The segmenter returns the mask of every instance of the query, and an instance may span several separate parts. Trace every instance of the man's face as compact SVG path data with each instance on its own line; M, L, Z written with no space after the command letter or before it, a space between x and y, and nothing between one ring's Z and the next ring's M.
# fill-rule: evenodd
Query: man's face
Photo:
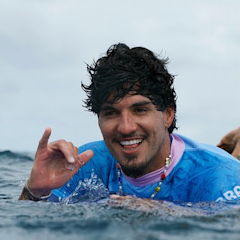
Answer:
M134 177L138 177L160 168L164 165L165 158L170 154L170 141L168 131L168 127L171 125L174 115L173 109L168 109L163 112L157 110L155 105L147 98L141 95L126 95L124 98L113 104L107 103L109 102L103 104L99 115L99 124L103 137L108 148L112 154L120 164L125 174Z

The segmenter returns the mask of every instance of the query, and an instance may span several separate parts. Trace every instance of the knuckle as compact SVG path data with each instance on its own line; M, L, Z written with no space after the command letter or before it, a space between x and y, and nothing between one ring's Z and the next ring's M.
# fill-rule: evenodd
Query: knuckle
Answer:
M74 147L73 143L69 141L65 142L68 143L66 144L72 147Z
M75 152L77 152L78 154L78 149L75 145L74 148Z
M61 145L67 144L65 143L67 142L63 139L59 139L57 142Z

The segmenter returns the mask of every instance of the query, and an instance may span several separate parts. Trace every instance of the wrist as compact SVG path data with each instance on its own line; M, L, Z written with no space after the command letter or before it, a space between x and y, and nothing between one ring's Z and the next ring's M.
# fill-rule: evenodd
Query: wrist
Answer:
M45 190L37 191L30 188L28 182L28 178L25 184L24 189L29 193L31 200L37 201L46 200L51 196L52 192L52 190L49 191Z

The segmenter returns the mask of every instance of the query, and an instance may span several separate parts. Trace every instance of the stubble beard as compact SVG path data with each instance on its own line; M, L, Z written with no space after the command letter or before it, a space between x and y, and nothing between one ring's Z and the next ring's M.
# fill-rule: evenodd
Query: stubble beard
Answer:
M146 173L147 165L148 167L148 163L145 159L145 161L139 164L130 165L128 164L120 164L123 172L124 172L124 174L128 176L133 178L137 178L142 176ZM127 157L127 162L129 162L136 161L137 157L138 156Z

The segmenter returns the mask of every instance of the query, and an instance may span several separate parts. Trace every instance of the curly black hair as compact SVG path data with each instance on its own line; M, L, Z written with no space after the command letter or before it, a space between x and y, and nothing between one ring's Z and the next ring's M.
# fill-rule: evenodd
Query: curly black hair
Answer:
M84 102L84 107L98 115L100 112L102 104L106 102L110 95L112 96L111 103L114 103L125 96L127 94L139 94L148 98L149 98L159 111L163 111L168 108L173 108L176 115L176 94L173 86L174 76L168 73L166 66L168 63L168 58L163 59L159 59L157 55L145 48L141 47L135 47L130 49L127 45L121 43L113 45L107 50L106 55L100 58L91 65L87 65L87 70L90 75L91 85L80 84L87 95L87 99ZM176 127L176 117L174 115L174 120L168 130L171 134Z

